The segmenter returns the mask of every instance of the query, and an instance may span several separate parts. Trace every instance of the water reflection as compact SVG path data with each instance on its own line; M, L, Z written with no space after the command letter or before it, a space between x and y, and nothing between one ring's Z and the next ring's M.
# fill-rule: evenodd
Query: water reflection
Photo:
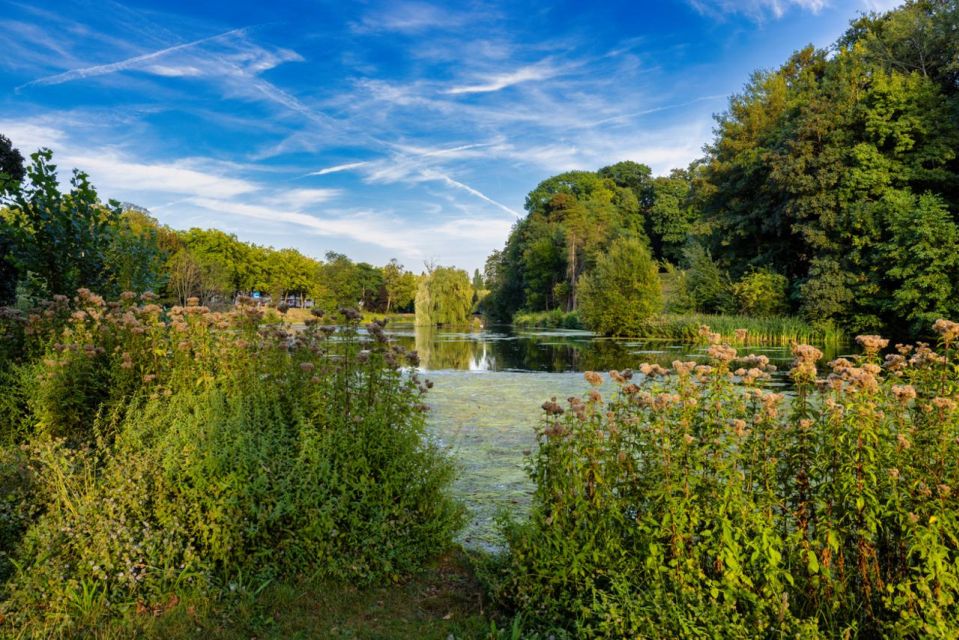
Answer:
M568 330L516 330L508 326L472 331L459 331L429 327L395 326L389 331L398 343L419 353L422 367L427 370L573 372L633 368L644 362L655 363L668 366L676 359L706 360L705 346L672 343L661 341L623 340L597 337L588 332ZM782 369L792 360L789 347L747 347L739 350L743 353L763 353ZM836 349L825 349L827 360L836 357Z

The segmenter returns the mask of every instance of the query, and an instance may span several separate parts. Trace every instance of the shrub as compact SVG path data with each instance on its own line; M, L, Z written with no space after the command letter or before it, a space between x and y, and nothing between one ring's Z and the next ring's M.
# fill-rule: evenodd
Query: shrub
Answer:
M657 267L644 243L636 238L622 238L614 241L607 252L598 258L594 269L580 277L578 300L579 316L585 326L591 330L606 335L635 335L643 321L659 312L662 306L661 286Z
M447 458L426 435L422 397L427 385L404 367L418 359L389 342L380 323L370 323L362 340L357 329L358 312L343 309L347 323L338 331L311 320L303 333L290 333L282 324L263 324L260 310L245 305L226 313L213 313L195 303L165 312L148 301L107 303L84 291L73 304L60 301L65 320L56 313L34 315L27 327L36 340L50 345L38 363L26 365L30 415L29 469L43 513L0 518L0 534L16 540L16 571L6 585L5 624L37 637L93 629L103 618L162 608L179 598L237 592L252 594L269 581L306 574L363 582L396 581L448 546L462 519L461 508L447 496L453 470Z
M711 363L674 362L672 371L646 364L637 372L609 372L618 389L605 403L597 387L563 407L549 400L529 469L536 486L529 522L506 524L509 551L499 591L528 621L566 627L578 637L766 637L954 637L959 624L959 372L955 363L959 323L936 322L943 350L903 346L881 359L888 342L875 336L860 336L863 355L831 361L826 378L817 371L818 349L795 345L792 398L763 389L769 367L764 356L742 356L706 329ZM601 386L603 376L586 373L589 383Z
M579 329L583 328L577 312L565 312L560 309L554 309L549 311L539 312L518 313L514 316L513 321L514 326L522 328L548 328Z
M766 270L756 270L749 273L731 287L740 314L759 317L764 317L785 315L788 311L788 305L787 294L788 282L785 276Z

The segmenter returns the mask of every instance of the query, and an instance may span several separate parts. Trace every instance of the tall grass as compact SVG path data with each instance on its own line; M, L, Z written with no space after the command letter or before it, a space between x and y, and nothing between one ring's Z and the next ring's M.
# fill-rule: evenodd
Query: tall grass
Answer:
M956 361L959 324L939 320L940 348L900 346L882 359L889 342L875 336L861 336L862 356L830 362L824 378L816 366L821 353L811 346L794 346L793 398L764 389L770 366L762 355L742 358L715 333L706 332L712 363L674 362L671 370L646 364L637 372L609 372L618 390L604 400L598 389L604 377L590 371L585 377L594 387L584 398L545 402L538 450L530 456L530 474L536 486L530 520L505 524L509 551L502 565L498 593L527 619L545 627L562 626L581 638L877 638L954 638L959 627L959 368Z
M17 417L6 428L25 445L24 510L0 514L4 548L16 568L5 584L4 625L23 634L44 637L95 631L104 620L166 609L183 599L221 597L234 593L255 594L273 581L306 575L367 583L395 582L447 547L462 520L461 508L447 495L454 468L426 434L424 422L426 383L404 369L418 358L389 342L380 324L369 324L366 337L359 336L357 311L343 310L343 329L308 323L306 330L295 334L280 324L263 324L261 311L245 304L225 313L214 313L195 303L165 311L148 299L136 300L132 295L112 304L82 290L74 301L59 298L10 330L22 332L25 357L13 367Z
M844 338L839 330L831 326L814 326L798 318L786 316L758 317L735 315L688 314L664 314L650 319L644 324L638 337L683 342L694 342L700 339L700 327L705 325L732 344L747 345L787 346L793 343L837 344Z
M700 327L705 325L731 343L742 345L786 346L798 342L832 345L840 343L843 339L841 332L831 325L814 326L798 318L786 316L758 317L735 315L688 314L661 314L650 318L640 325L632 338L669 341L679 343L692 343L700 340ZM520 328L555 328L578 329L584 328L577 313L553 310L542 312L520 312L513 317L513 324Z

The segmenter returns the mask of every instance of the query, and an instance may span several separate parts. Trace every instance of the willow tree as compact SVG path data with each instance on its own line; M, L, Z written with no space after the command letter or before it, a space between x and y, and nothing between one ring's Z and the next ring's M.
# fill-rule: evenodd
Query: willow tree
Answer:
M447 325L464 324L469 318L472 306L473 292L468 275L465 271L451 267L436 267L422 278L418 288L415 300L415 317L417 326Z

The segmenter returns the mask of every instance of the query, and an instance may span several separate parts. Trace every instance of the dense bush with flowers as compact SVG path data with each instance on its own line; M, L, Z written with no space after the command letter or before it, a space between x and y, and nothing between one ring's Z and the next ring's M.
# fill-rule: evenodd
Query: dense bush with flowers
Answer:
M82 289L73 300L60 296L26 317L8 312L0 340L17 345L18 361L5 365L7 410L1 420L11 454L0 458L0 483L13 482L23 508L0 511L4 559L10 558L2 611L5 625L42 638L92 628L104 619L138 611L156 611L194 594L252 593L276 578L317 575L368 583L397 580L449 545L463 514L446 492L453 473L452 464L424 432L424 394L429 384L408 368L418 357L390 343L378 323L359 334L359 313L345 308L340 330L312 318L304 332L292 333L284 325L264 323L260 309L246 303L217 314L194 301L165 311L148 296L126 295L112 303Z
M959 323L942 320L934 323L941 347L890 345L878 336L859 336L862 354L829 362L826 375L816 366L822 352L812 346L794 345L793 388L787 394L768 389L771 367L764 355L741 355L704 327L710 363L674 362L671 370L647 364L638 371L609 371L616 389L610 398L602 397L603 375L590 371L585 377L593 387L584 398L545 402L538 449L528 461L536 488L530 521L505 525L510 550L501 567L499 594L532 622L566 629L583 638L955 637L959 616L959 371L955 354L959 339Z

